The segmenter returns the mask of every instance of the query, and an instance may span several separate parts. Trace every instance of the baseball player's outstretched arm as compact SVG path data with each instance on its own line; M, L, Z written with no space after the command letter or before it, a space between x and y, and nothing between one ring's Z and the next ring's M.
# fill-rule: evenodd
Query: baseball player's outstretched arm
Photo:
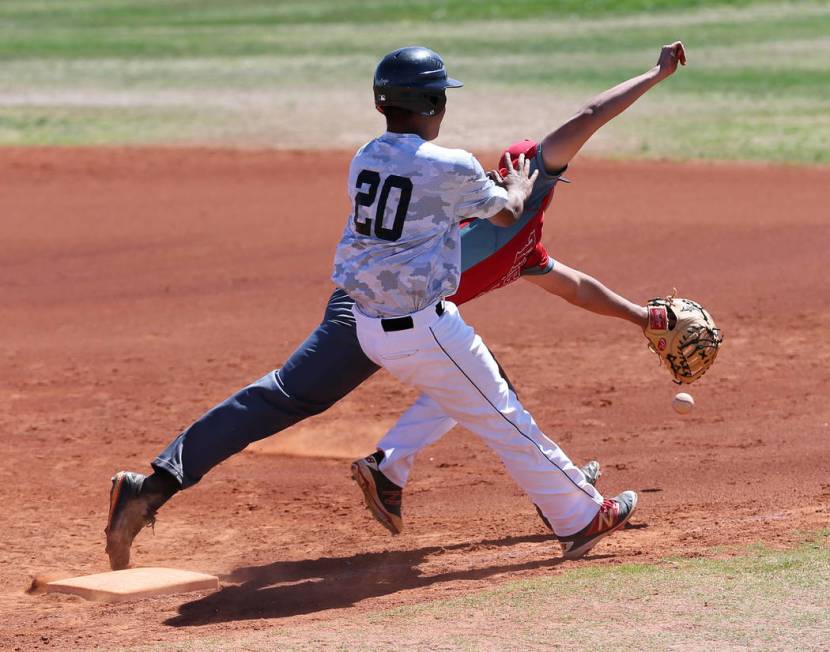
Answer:
M597 130L629 107L640 97L654 86L675 72L679 63L686 65L686 54L682 42L678 41L662 47L657 64L647 72L626 81L598 95L590 101L574 116L542 140L542 154L546 169L550 172L557 172L563 169Z
M646 307L637 305L612 291L595 278L556 261L550 273L537 276L524 276L527 280L579 307L601 315L610 316L626 320L642 328L648 326L648 315Z

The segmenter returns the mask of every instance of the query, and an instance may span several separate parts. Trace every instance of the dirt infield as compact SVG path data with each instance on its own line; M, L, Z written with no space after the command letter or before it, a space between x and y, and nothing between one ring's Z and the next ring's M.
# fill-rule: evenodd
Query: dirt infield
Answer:
M283 443L238 455L163 509L155 531L140 534L133 557L137 564L181 567L220 575L224 589L214 595L158 598L129 605L99 605L71 597L25 593L34 576L71 575L106 570L103 534L110 474L121 468L140 470L170 438L217 400L281 363L322 315L333 251L348 209L344 193L347 155L186 150L0 149L0 268L2 272L0 451L1 648L124 646L176 641L330 618L347 610L366 611L474 590L511 578L557 572L578 564L612 564L678 555L727 554L712 548L760 540L779 545L830 523L830 437L827 254L830 171L778 167L579 161L570 170L573 185L560 188L548 214L545 240L553 254L639 301L672 289L705 302L726 333L725 345L714 371L691 389L698 403L692 415L679 418L668 405L675 389L631 325L585 314L523 282L476 300L462 311L491 345L544 430L579 462L596 456L605 464L601 487L610 494L629 487L643 492L633 527L598 547L587 561L561 563L533 508L505 476L496 457L460 428L423 454L404 499L405 534L393 539L363 511L346 460L365 450L414 395L383 372L331 411L305 424Z

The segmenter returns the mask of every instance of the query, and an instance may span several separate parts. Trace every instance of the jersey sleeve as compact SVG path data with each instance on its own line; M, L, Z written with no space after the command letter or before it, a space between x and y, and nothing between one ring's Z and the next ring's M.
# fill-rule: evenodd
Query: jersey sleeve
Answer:
M525 202L525 209L531 209L536 212L559 181L570 182L562 177L567 168L567 166L552 174L546 170L542 156L542 151L541 144L536 146L536 154L531 160L530 171L531 175L537 169L539 173L530 195Z
M538 242L525 263L520 272L520 276L537 276L544 275L552 271L555 265L554 259L550 257L544 245L540 242Z
M498 186L486 175L482 166L475 157L469 154L469 167L465 166L464 177L460 198L456 208L456 214L459 220L474 217L486 219L500 212L507 203L508 196L506 190Z

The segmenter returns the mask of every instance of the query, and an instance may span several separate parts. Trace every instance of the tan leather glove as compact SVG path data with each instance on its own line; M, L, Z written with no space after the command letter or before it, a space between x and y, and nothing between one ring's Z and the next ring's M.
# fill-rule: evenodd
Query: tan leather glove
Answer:
M723 338L721 330L717 328L710 314L698 303L689 299L676 298L676 291L668 297L651 299L647 304L649 324L644 330L649 349L658 355L661 363L666 365L677 384L690 384L702 376L714 363Z

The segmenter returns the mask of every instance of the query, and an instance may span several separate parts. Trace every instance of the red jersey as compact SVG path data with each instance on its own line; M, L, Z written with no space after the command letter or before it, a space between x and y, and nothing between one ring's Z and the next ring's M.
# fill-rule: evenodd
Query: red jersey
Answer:
M544 213L551 201L556 183L561 179L562 170L556 174L550 174L545 170L540 147L533 141L524 140L511 145L500 158L500 173L506 174L505 153L509 152L514 163L523 152L530 161L531 173L538 168L539 173L519 219L511 227L497 227L488 220L472 219L463 221L461 225L461 238L462 274L457 292L447 299L460 305L482 294L509 284L523 275L548 273L554 265L541 241L543 226Z

